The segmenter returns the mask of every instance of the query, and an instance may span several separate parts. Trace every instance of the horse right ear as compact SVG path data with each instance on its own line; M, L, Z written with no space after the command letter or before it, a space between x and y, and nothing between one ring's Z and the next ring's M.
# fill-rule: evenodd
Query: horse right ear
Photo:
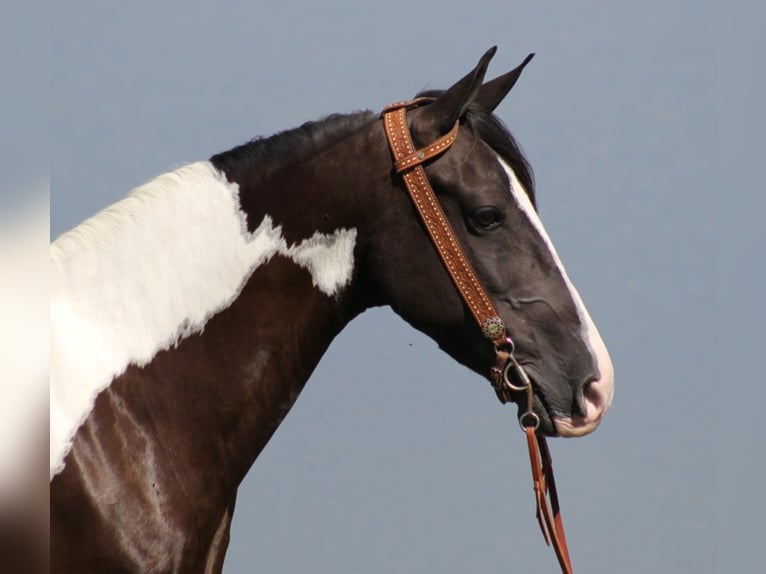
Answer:
M499 104L511 90L520 76L524 68L536 54L530 53L521 64L509 72L492 80L481 86L474 102L477 107L488 113L492 113Z
M439 136L447 133L464 113L473 102L481 87L489 62L496 52L496 47L491 47L482 57L474 69L439 96L437 100L423 109L422 114L418 115L419 131L435 133Z

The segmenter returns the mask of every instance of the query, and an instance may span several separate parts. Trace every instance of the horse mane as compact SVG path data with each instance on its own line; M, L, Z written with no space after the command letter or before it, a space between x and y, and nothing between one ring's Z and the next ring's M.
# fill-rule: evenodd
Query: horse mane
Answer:
M473 108L469 108L467 115L467 120L469 124L478 134L481 139L486 143L505 161L509 164L530 198L532 203L536 208L536 203L534 173L519 144L502 121L496 115Z
M120 228L131 225L140 220L143 214L152 209L166 197L169 191L181 188L209 176L210 170L205 168L202 161L180 166L172 171L157 176L134 189L122 199L93 215L75 227L63 233L52 242L50 254L51 262L57 265L63 265L72 257L77 256L85 246L103 246L115 241L116 234Z
M283 131L267 137L257 137L245 143L211 157L211 162L231 178L246 171L264 178L295 162L304 161L320 150L332 146L356 131L376 120L379 116L368 109L348 114L335 113L315 121L308 121L297 127ZM503 122L498 117L471 105L466 115L467 124L511 167L528 194L532 203L536 205L533 171L520 146ZM444 91L438 90L430 90L418 93L417 97L426 96L437 97Z
M231 149L212 156L210 160L217 168L225 173L231 178L236 179L236 175L246 171L261 177L266 177L295 162L304 161L320 150L330 147L375 120L378 116L368 109L347 114L335 113L315 121L308 121L297 127L283 131L267 137L258 137Z
M477 135L511 167L530 198L532 204L536 207L534 174L531 166L524 154L521 147L502 120L493 114L472 105L468 109L464 119ZM417 94L417 97L439 97L444 90L427 90Z

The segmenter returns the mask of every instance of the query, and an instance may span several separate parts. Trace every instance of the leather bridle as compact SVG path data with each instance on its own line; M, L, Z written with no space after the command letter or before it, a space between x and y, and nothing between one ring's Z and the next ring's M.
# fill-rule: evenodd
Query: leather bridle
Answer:
M572 574L572 568L558 502L550 454L545 438L536 434L541 420L533 410L534 390L532 381L514 356L514 344L503 321L463 251L432 189L422 164L446 151L458 137L459 121L449 132L423 148L415 149L407 122L407 110L431 102L435 98L418 98L413 100L394 103L384 108L382 114L387 140L393 156L395 170L401 177L437 251L455 286L484 334L493 345L496 356L488 377L500 401L506 404L515 394L526 393L527 409L519 418L519 422L526 435L532 470L536 504L536 516L547 545L553 546L563 573ZM550 508L547 502L550 494Z

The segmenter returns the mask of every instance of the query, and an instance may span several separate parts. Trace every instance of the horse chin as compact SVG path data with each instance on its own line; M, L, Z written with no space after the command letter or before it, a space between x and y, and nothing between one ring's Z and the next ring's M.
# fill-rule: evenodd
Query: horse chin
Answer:
M587 420L581 417L568 417L566 418L558 418L554 419L557 434L562 437L577 437L586 435L594 431L599 425L601 419L591 420Z
M536 393L533 412L539 419L538 433L551 437L559 437L570 438L584 436L594 431L599 425L601 419L591 420L581 417L567 417L552 413L546 408L544 400ZM517 405L517 414L520 420L522 416L527 410L526 400L514 401Z
M540 423L538 432L546 436L569 438L584 436L594 431L600 423L601 417L596 418L595 420L577 416L566 416L559 413L549 407L544 395L538 388L535 393L534 408L534 413L539 419ZM526 411L526 400L523 404L519 404L519 417Z

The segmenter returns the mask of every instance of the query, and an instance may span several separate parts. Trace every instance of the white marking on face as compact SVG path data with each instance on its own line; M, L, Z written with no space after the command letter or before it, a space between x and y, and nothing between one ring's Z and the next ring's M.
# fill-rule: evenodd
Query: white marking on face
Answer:
M528 195L511 167L498 156L498 160L509 178L513 198L546 245L573 299L582 327L582 337L588 346L599 372L599 379L586 392L587 411L582 421L563 420L563 425L558 425L557 429L561 435L573 436L586 433L594 429L600 419L609 407L613 399L614 371L608 351L579 294L569 278L563 265Z
M244 214L238 206L238 186L229 182L209 161L194 163L164 175L133 191L128 197L57 239L50 247L50 279L51 373L50 384L50 478L62 470L75 433L92 409L96 396L131 364L144 366L161 350L168 349L189 335L200 332L209 319L233 303L254 271L277 254L287 257L310 272L313 284L328 296L334 296L351 281L356 229L339 229L330 235L318 233L296 245L288 246L279 227L267 215L253 233L246 232Z

